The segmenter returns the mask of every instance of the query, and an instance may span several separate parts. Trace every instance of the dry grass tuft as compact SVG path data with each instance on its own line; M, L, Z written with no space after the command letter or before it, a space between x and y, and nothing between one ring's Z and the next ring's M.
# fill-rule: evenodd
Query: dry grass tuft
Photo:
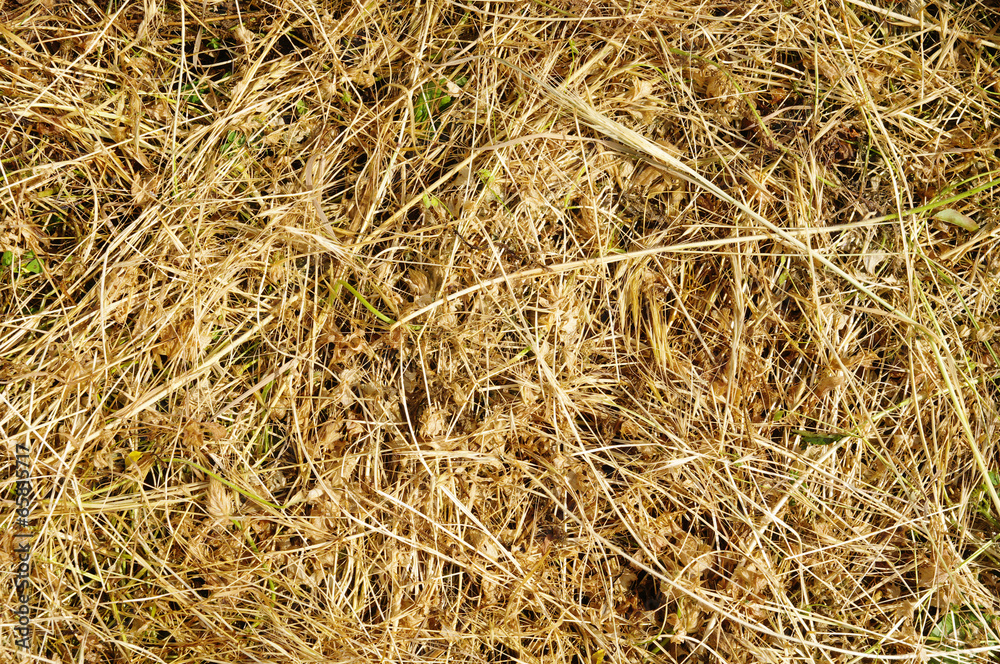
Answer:
M1000 647L998 363L1000 71L996 5L986 2L889 3L884 0L537 2L107 3L34 0L3 7L0 130L0 413L5 495L0 569L8 597L4 625L15 623L16 447L29 446L36 496L31 577L32 662L472 662L505 663L987 661ZM14 661L13 639L0 647Z

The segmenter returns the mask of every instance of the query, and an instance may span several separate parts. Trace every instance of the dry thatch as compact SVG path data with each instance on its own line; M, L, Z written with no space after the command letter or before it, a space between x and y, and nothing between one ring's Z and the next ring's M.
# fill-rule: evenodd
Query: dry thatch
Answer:
M0 564L11 622L16 621L16 448L30 448L34 492L30 654L45 662L474 662L505 663L985 661L1000 647L997 424L1000 138L1000 11L988 2L872 4L858 0L580 2L572 1L289 2L91 3L39 0L2 6L0 74L0 414L5 494ZM15 643L2 641L3 661L14 660Z

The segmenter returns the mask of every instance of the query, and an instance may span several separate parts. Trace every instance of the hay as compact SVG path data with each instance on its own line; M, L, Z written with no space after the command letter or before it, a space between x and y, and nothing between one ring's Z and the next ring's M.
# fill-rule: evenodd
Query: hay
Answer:
M42 662L728 662L988 661L998 649L997 473L998 97L996 9L984 3L872 4L851 0L622 4L518 2L122 4L111 11L57 0L7 5L0 28L5 57L0 124L0 401L6 494L1 568L12 622L17 620L17 449L30 449L33 487L30 654Z

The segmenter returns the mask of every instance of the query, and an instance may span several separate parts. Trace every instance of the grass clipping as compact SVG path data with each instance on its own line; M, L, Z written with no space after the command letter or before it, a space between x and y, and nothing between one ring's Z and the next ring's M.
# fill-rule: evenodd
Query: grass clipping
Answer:
M36 501L31 519L31 653L47 662L731 662L988 661L1000 647L997 436L1000 87L995 8L983 3L871 4L854 0L601 4L575 2L125 3L105 15L94 5L49 0L7 6L0 28L6 63L0 70L0 413L4 499L0 562L8 624L16 621L16 453L29 448ZM17 649L5 635L4 661Z

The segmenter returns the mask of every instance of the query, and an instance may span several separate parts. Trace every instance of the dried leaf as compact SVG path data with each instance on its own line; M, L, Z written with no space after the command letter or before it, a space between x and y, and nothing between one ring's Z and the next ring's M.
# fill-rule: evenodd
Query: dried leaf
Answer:
M970 232L974 232L979 229L979 225L972 219L968 216L950 208L937 211L932 218L958 226Z

